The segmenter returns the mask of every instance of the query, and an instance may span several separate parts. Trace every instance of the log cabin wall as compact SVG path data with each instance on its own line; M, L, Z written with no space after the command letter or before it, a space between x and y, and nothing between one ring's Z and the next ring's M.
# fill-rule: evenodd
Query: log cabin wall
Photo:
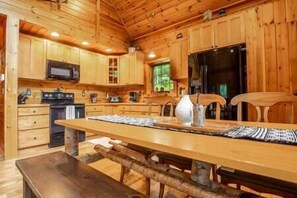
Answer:
M243 12L245 16L247 55L248 89L248 92L265 91L278 91L292 93L297 93L297 58L296 54L297 48L297 0L271 0L262 2L258 1L257 6L254 2L243 4L233 8L227 9L227 14L234 12ZM195 22L191 21L170 29L138 39L137 43L146 55L152 47L159 58L170 56L170 47L175 38L178 33L182 33L185 38L189 38L188 31L188 27L201 23L201 19ZM270 111L269 120L272 122L287 122L286 114L290 110L284 106L277 106ZM295 123L297 123L297 105L295 108ZM250 119L254 119L254 114L252 110ZM150 83L150 79L147 79L146 84ZM187 80L183 82L187 87Z
M4 0L0 0L0 13L17 15L23 22L28 23L27 27L21 24L21 31L24 31L25 33L41 37L48 38L50 32L55 31L59 32L62 36L57 41L77 46L81 46L82 41L87 40L90 44L87 49L98 52L105 52L105 48L113 48L115 53L125 53L127 50L127 42L130 38L126 30L120 20L121 20L114 8L108 2L97 0L69 0L67 4L63 3L59 6L55 3L33 0L35 1L19 0L10 1Z
M0 160L3 159L4 155L4 91L4 79L2 79L2 75L3 77L5 73L5 45L6 19L4 16L0 16Z

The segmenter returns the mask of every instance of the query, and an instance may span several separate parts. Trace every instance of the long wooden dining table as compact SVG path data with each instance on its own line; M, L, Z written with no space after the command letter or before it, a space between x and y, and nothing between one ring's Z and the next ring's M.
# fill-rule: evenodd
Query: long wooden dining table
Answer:
M181 156L227 167L283 180L290 182L297 183L297 146L282 144L265 142L243 139L236 139L217 136L213 136L182 132L178 132L170 130L144 127L87 119L75 119L71 120L57 120L56 124L65 126L65 137L71 133L77 133L76 130L86 131L98 135L121 140L125 142L130 143ZM237 125L296 130L297 125L293 124L283 124L235 121L213 121L210 122L215 126ZM78 147L78 138L69 138L65 139L65 151L72 155L78 155L77 149L72 148ZM173 125L178 125L176 118L155 117L156 122L165 123L169 123Z

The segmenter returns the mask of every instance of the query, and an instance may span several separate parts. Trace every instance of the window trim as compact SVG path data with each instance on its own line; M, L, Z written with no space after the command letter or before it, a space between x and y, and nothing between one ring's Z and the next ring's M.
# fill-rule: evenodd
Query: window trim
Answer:
M151 65L152 71L151 83L152 85L152 90L154 94L174 94L175 92L176 85L176 81L175 81L171 79L170 78L170 71L169 74L169 81L170 79L173 83L173 89L170 91L163 91L155 92L154 81L154 67L160 66L163 65L169 64L169 68L171 66L170 63L170 61L165 61L167 62L161 62Z

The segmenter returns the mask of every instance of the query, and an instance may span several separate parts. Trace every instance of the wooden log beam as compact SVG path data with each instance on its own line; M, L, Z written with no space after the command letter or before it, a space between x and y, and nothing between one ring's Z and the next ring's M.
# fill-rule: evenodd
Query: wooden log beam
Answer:
M74 129L67 127L65 127L65 152L70 155L73 156L77 156L79 153L78 145L79 139L79 132Z
M4 135L5 140L4 141L4 151L5 159L13 158L17 156L17 150L18 146L17 141L18 140L17 135L17 107L18 85L18 55L19 33L19 18L9 15L8 14L6 25L6 54L5 59L6 57L5 63L6 61L5 70L5 90L4 101L5 105L4 124L5 125L4 130L5 130Z
M86 164L89 164L95 162L104 158L104 156L103 156L97 152L91 152L93 153L89 153L77 156L76 158Z
M108 143L113 145L113 149L125 155L130 156L130 157L135 159L136 160L141 162L142 163L147 164L147 160L145 155L141 153L134 150L130 149L127 147L116 143L111 141L108 141L110 142Z
M139 162L140 162L145 165L149 166L153 168L167 173L175 177L185 178L189 177L187 176L189 175L183 172L160 163L155 161L151 159L157 152L153 152L151 155L147 156L146 156L141 153L131 149L122 145L117 144L111 141L109 143L113 145L113 149L119 152L124 155L128 156Z
M95 150L107 158L133 170L145 176L153 179L178 190L186 193L191 196L199 198L210 198L217 197L221 198L226 197L226 198L237 197L241 197L246 195L247 193L217 183L212 182L210 186L206 187L198 184L190 180L185 179L172 176L167 173L157 170L145 165L140 162L133 159L127 156L112 150L113 149L108 149L100 145L96 145ZM255 194L253 197L257 197Z

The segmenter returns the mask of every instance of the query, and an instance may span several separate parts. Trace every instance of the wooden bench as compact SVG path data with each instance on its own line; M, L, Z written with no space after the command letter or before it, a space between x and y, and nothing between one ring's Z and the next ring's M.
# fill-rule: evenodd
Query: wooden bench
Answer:
M106 175L81 162L75 158L63 152L60 151L52 153L15 161L16 165L23 176L24 190L23 197L39 197L48 198L52 197L75 198L79 198L86 197L91 198L100 197L109 198L128 197L132 198L145 197L144 195L126 186Z

